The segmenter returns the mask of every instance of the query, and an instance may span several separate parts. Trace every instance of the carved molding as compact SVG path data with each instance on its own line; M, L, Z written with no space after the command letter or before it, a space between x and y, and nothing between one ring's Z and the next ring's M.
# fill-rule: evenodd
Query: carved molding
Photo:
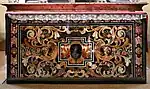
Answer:
M71 14L56 14L58 15L54 14L39 14L33 15L29 14L31 15L27 14L26 15L24 14L8 14L9 17L14 20L19 20L23 21L28 20L63 20L61 21L70 20L137 20L146 18L146 14L73 14L75 15Z

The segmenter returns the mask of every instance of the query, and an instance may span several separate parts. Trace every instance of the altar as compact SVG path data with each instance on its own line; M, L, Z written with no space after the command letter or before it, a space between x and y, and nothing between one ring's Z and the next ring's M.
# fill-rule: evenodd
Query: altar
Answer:
M147 14L142 11L142 7L148 3L98 3L92 2L94 3L43 3L7 4L2 4L7 7L6 18L6 34L7 40L6 44L7 66L7 83L146 83L146 59L147 19Z

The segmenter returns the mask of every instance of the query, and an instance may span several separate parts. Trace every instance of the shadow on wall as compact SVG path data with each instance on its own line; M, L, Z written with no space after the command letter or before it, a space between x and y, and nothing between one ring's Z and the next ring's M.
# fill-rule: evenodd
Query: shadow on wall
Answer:
M148 38L147 36L148 40L148 45L150 48L150 38L149 40L150 36L150 0L142 0L140 1L144 1L148 3L149 3L149 4L143 7L143 9L148 15L148 29L147 34Z
M4 40L5 40L5 29L4 31L5 27L5 15L4 14L6 10L6 7L5 7L1 5L0 6L0 42Z
M5 39L5 14L4 16L6 9L6 7L1 5L0 6L0 42L3 42ZM3 3L7 3L9 1L7 0L0 0L0 4Z
M7 8L1 5L0 6L0 42L4 40L5 40L5 29L4 31L5 27L5 14L4 16L6 9Z

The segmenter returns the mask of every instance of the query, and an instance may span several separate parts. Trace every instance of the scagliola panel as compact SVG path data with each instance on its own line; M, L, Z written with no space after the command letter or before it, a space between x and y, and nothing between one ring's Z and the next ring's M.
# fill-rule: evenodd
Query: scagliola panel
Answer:
M46 81L53 81L51 80L59 81L60 79L64 81L69 80L77 81L88 80L93 80L95 79L101 81L118 80L122 81L127 80L141 79L145 80L145 65L144 52L146 44L143 43L144 36L143 35L145 23L145 14L141 15L133 15L129 14L122 16L124 15L86 15L88 14L83 15L31 15L11 15L11 14L7 16L10 18L10 24L11 28L10 30L11 34L9 38L11 42L10 44L11 56L8 61L10 65L8 69L8 73L10 80L32 80L34 81L46 78ZM50 16L48 18L44 18L44 16ZM51 17L53 16L53 19L49 18ZM37 17L40 20L36 20Z

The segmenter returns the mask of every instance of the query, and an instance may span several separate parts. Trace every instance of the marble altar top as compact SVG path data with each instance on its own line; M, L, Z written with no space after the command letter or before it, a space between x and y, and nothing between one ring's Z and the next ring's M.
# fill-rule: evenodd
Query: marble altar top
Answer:
M142 11L142 7L148 3L145 2L141 2L143 3L43 3L45 4L37 3L27 3L23 4L19 3L9 3L1 4L7 7L7 11L41 11L58 12L98 12L105 11L103 12L108 11Z

